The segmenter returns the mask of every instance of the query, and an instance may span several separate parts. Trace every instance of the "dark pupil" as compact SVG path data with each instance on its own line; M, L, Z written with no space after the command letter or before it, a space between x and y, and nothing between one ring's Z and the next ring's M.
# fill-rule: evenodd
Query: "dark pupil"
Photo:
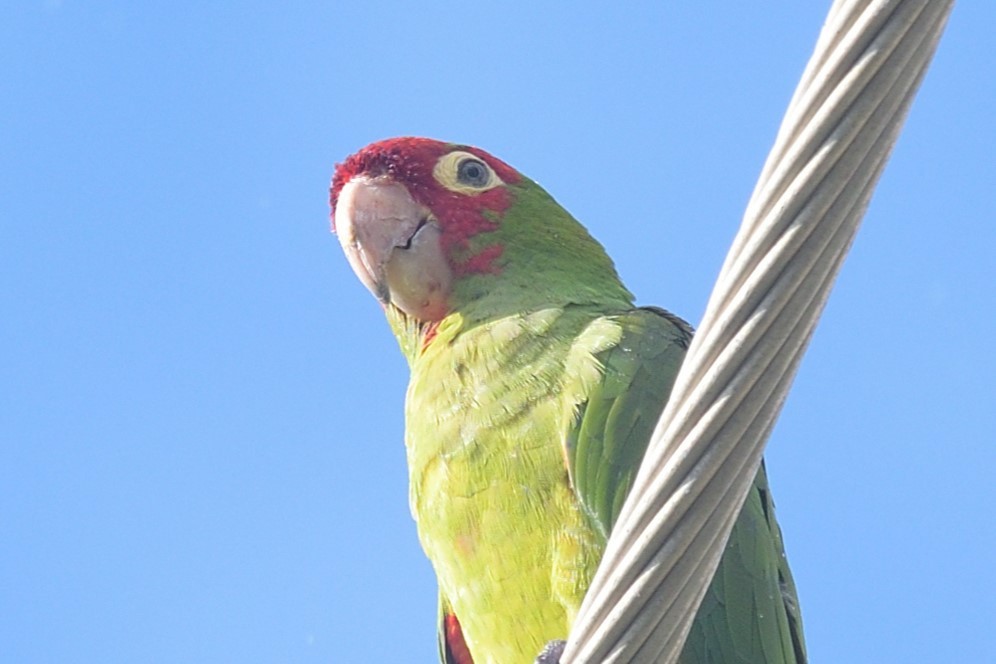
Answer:
M458 170L458 179L461 183L476 186L482 186L486 184L488 179L487 172L483 164L475 160L468 159L460 164Z

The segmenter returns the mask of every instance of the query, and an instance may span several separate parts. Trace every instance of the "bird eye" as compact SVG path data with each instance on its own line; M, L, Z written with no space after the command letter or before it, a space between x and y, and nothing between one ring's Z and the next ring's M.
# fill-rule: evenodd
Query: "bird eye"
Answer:
M465 158L457 165L457 181L461 184L473 187L483 187L489 184L489 169L482 161L472 158Z
M433 167L433 176L437 182L450 191L464 195L475 196L505 184L486 161L477 155L465 150L454 150L441 156Z

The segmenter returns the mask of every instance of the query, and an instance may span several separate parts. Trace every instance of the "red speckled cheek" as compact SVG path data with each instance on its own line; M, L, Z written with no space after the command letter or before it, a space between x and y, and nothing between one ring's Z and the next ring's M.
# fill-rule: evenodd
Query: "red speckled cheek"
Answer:
M497 244L486 247L466 260L462 262L454 264L453 268L457 275L462 276L473 274L482 274L486 273L495 274L499 273L501 269L496 263L503 253L504 246Z
M480 234L497 230L499 222L494 219L500 219L511 205L513 197L506 188L500 187L475 195L455 194L439 187L431 192L424 204L435 211L443 228L442 241L445 253L449 256L454 272L459 275L478 273L494 273L498 271L495 261L500 257L503 248L498 245L491 245L471 256L460 256L468 249L470 239Z

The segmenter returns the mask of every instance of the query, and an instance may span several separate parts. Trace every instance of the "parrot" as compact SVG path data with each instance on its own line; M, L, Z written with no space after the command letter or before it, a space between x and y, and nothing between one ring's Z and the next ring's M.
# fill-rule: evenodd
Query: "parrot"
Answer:
M410 507L421 544L438 578L438 651L442 664L526 664L562 648L601 557L693 335L689 324L659 307L637 307L602 245L539 185L488 152L472 146L416 137L398 137L375 142L336 164L330 188L331 223L353 272L380 303L411 371L404 407ZM680 654L680 663L768 664L806 662L800 608L762 462Z

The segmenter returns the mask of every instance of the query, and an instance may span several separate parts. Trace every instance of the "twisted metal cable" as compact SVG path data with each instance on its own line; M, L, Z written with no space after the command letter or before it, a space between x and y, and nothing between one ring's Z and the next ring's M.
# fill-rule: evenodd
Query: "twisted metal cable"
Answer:
M954 0L836 0L782 124L669 400L577 619L561 661L567 664L676 662L760 462L762 451L824 304L944 28Z

